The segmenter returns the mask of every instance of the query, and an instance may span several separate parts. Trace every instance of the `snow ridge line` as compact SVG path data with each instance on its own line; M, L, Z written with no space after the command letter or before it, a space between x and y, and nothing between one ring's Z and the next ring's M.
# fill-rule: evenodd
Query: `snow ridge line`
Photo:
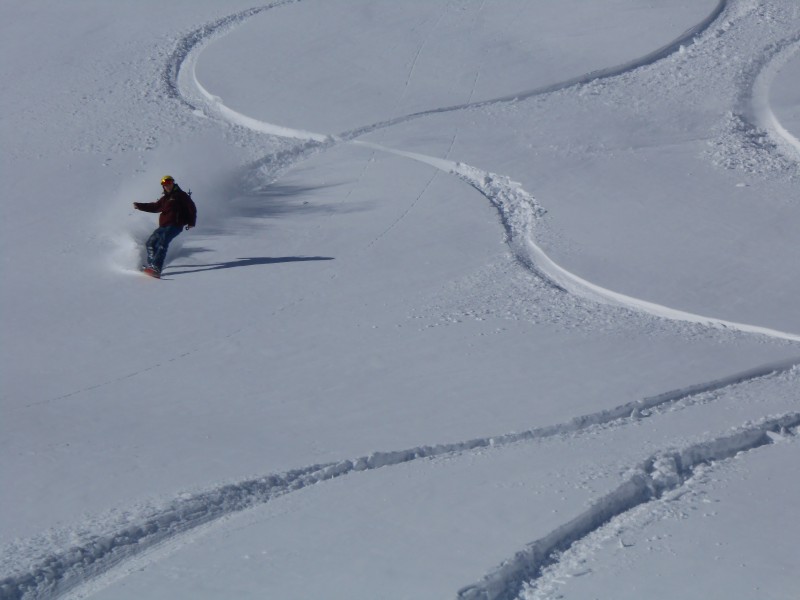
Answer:
M286 0L234 15L197 30L185 39L188 50L181 55L183 63L177 63L174 88L183 99L187 98L180 88L194 87L202 96L206 109L221 119L261 133L305 141L305 147L296 156L325 149L343 141L398 155L429 164L441 170L458 176L474 187L497 208L507 233L507 241L520 262L556 289L591 301L625 308L672 321L694 323L707 327L758 335L800 343L800 335L768 328L703 316L632 297L594 284L560 267L535 243L534 228L537 219L545 212L521 186L505 177L483 171L465 164L387 148L379 145L355 140L358 136L425 114L434 114L468 107L466 105L423 112L333 136L283 127L254 119L226 107L219 98L209 93L198 81L194 71L197 54L193 49L212 35L220 34L248 17L273 7L300 0ZM618 66L600 70L557 84L525 93L471 105L480 106L525 98L620 74L655 62L678 50L681 46L701 34L727 9L730 0L720 0L710 15L670 43L642 58ZM189 77L182 86L178 78Z
M220 98L210 93L200 82L196 74L196 60L203 47L211 40L223 36L246 20L268 10L295 3L302 0L281 0L267 5L250 9L224 17L198 28L178 40L176 49L168 61L164 71L164 82L169 96L179 101L193 111L201 113L207 112L213 114L219 119L260 133L322 144L332 143L332 136L290 128L257 120L227 107ZM192 97L186 91L189 87L199 93L199 97Z
M758 335L795 342L800 342L800 335L763 327L724 320L690 313L636 298L594 284L563 268L553 261L535 241L534 231L537 221L545 212L536 199L508 177L484 171L463 163L446 160L411 152L390 149L373 143L355 140L351 143L415 160L457 176L481 193L497 209L506 232L506 240L518 261L557 290L597 303L621 307L672 321L695 323L706 327Z
M464 588L458 592L458 600L515 600L524 584L536 581L544 568L558 561L558 554L615 518L638 506L659 498L665 493L679 488L694 475L696 468L702 465L731 458L741 452L747 452L773 443L775 439L797 436L800 425L800 413L788 413L779 417L765 419L754 425L742 427L735 433L692 445L680 450L660 452L651 456L634 469L630 477L616 489L593 503L589 509L545 536L531 543L476 584Z
M194 60L201 46L211 39L225 34L244 21L262 12L303 0L281 0L264 6L256 7L225 17L196 29L180 39L164 70L164 81L168 95L194 110L201 110L181 92L180 78L186 64L191 64L193 83L206 100L210 101L219 116L245 127L264 133L286 137L318 141L323 143L338 140L350 141L368 133L425 116L519 101L599 80L618 76L630 71L653 64L680 50L682 46L692 43L715 22L727 8L730 0L720 0L708 16L665 45L641 57L615 66L603 68L556 83L479 102L471 102L417 112L354 129L337 135L317 134L261 122L226 107L219 99L201 86L194 73Z
M0 580L0 600L45 599L56 598L162 543L219 519L266 503L274 499L309 486L356 472L397 465L417 460L569 434L574 434L588 429L646 415L646 411L694 396L753 381L760 378L776 376L800 366L799 358L768 364L716 380L686 387L621 405L614 408L576 417L569 422L461 442L424 446L399 451L377 452L359 458L321 464L226 485L174 501L166 508L153 510L132 524L126 524L107 534L98 535L78 546L43 558L30 571L11 575Z
M351 143L415 160L457 176L481 193L497 209L506 232L506 240L518 261L557 290L597 303L625 308L671 321L694 323L710 328L735 331L795 342L800 342L800 335L768 328L699 315L671 308L613 291L590 282L563 268L553 261L535 241L534 231L537 221L545 212L533 196L524 190L520 184L504 176L484 171L463 163L446 160L411 152L390 149L377 144L355 140Z
M179 39L165 66L162 77L168 96L180 102L192 110L198 110L180 91L178 81L182 66L189 56L203 44L216 37L223 35L244 21L260 13L268 10L300 1L301 0L279 0L266 5L247 9L206 24L190 32Z
M455 163L451 172L464 180L486 197L498 210L507 233L508 243L518 260L557 289L594 302L625 308L668 320L693 323L711 328L737 331L800 343L800 334L792 333L690 313L616 292L592 283L558 265L535 242L534 229L537 219L543 212L534 198L517 183L503 176L485 172L462 163Z
M774 54L767 57L765 64L761 65L760 71L753 83L753 88L751 94L751 108L755 127L767 132L780 150L794 161L800 161L800 140L783 127L775 114L769 101L769 91L775 77L779 71L800 49L800 34L779 43L773 48Z
M334 476L333 464L312 466L282 474L229 485L174 502L172 506L150 515L140 523L127 526L106 536L99 536L82 545L48 557L29 572L8 577L0 581L0 600L11 600L55 598L99 575L128 559L161 542L228 514L237 512L308 485Z
M341 133L337 137L349 141L371 132L413 120L421 117L525 100L563 90L574 86L588 84L594 81L615 77L642 67L649 66L680 50L682 46L692 43L715 22L727 8L730 0L720 0L712 12L704 19L667 44L643 56L615 66L600 69L559 82L516 93L487 100L466 103L422 111L394 118Z

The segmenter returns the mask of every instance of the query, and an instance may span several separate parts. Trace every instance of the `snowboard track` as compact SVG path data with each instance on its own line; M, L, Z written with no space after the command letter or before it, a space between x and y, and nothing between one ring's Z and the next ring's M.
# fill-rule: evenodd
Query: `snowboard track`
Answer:
M611 67L600 69L559 82L487 100L454 105L421 111L387 120L343 133L338 136L345 140L351 140L375 131L410 121L422 117L470 109L480 108L500 104L513 103L587 84L600 80L612 78L655 63L680 50L681 47L692 43L718 19L726 9L731 0L719 0L712 12L703 20L683 33L678 37L665 45L639 58Z
M283 153L279 159L269 156L251 165L254 169L263 170L273 167L272 179L301 160L343 142L350 142L425 163L463 180L485 196L498 211L507 236L507 241L518 262L533 273L555 291L574 295L590 302L620 307L668 321L697 324L713 329L722 329L800 343L800 334L787 332L695 314L622 294L594 284L564 269L552 260L535 241L535 231L539 219L545 212L521 186L507 177L483 171L465 164L393 149L357 140L360 136L423 116L527 99L603 79L619 76L662 60L695 42L719 19L724 18L729 8L730 0L720 0L708 16L668 44L642 57L614 67L599 70L548 86L476 103L429 110L370 125L334 136L287 128L259 121L230 109L201 85L194 71L198 55L206 40L222 35L244 20L265 10L301 0L288 0L221 19L188 35L178 46L183 49L172 62L182 59L169 68L170 88L182 97L186 104L216 119L257 132L298 140L300 145Z
M210 23L204 25L179 38L174 49L168 59L162 74L163 84L168 97L179 102L191 110L199 109L183 95L178 86L178 75L183 65L193 51L214 39L223 35L245 21L261 13L271 9L301 1L302 0L280 0L263 6L255 7L222 17Z
M375 131L426 116L521 101L604 79L612 78L645 66L651 65L678 51L683 47L694 42L725 12L731 0L718 0L717 4L708 16L667 44L643 56L612 67L600 69L559 82L486 100L424 110L353 129L332 137L341 141L349 141ZM202 103L190 100L181 88L180 81L181 71L191 62L190 58L211 41L226 34L245 21L266 11L299 2L304 0L281 0L270 4L245 10L219 19L196 29L180 38L163 71L163 83L168 96L193 110L203 110Z
M775 76L780 69L784 65L800 51L800 33L780 41L769 48L766 54L755 62L752 84L740 98L741 113L752 115L749 120L752 129L758 131L765 131L774 144L774 148L788 159L796 166L800 158L800 140L789 132L780 122L774 112L769 100L769 92Z
M616 490L593 504L587 511L528 546L477 583L461 590L457 596L466 600L510 599L516 597L524 584L535 581L546 566L556 563L560 552L617 516L657 498L665 492L683 485L699 465L729 458L737 453L761 447L772 442L767 433L796 428L800 422L796 413L746 428L736 434L695 445L680 451L650 457L639 467L638 472ZM800 340L796 335L687 314L612 293L592 285L562 270L548 259L533 241L533 225L543 212L533 197L507 178L459 164L443 166L438 159L411 155L369 144L376 150L405 155L455 175L484 195L497 209L511 247L518 261L557 290L624 306L665 318L698 322L710 327L727 328L796 341ZM659 61L694 41L727 11L730 1L720 0L710 15L671 43L639 59L614 67L597 71L556 84L493 99L422 111L351 130L334 137L333 141L353 141L368 133L426 116L524 100L624 74ZM749 87L743 86L741 115L733 115L746 124L746 131L765 131L774 144L771 148L758 135L755 139L760 151L783 155L795 163L800 155L800 143L780 125L766 100L771 81L772 66L797 51L798 38L790 38L768 49L751 64ZM491 445L563 433L564 425L551 432L541 429L489 440ZM418 449L393 456L388 465L440 453ZM677 476L665 482L660 480L661 471L656 467L665 461L673 465ZM626 406L612 418L612 410L598 420L622 418L626 412L637 415L642 408ZM673 392L652 399L655 406L675 400ZM476 440L459 449L449 448L452 453L482 446L486 440ZM585 423L597 424L599 413L585 417ZM713 383L695 391L702 393L717 388ZM582 418L577 418L569 425L580 429ZM753 141L743 140L742 146Z
M797 437L800 424L800 413L789 413L776 418L765 419L754 425L743 427L735 433L692 445L680 450L673 450L657 453L649 457L636 468L631 476L616 489L593 503L587 510L545 536L531 543L478 582L459 591L458 600L515 600L525 584L535 582L545 568L557 562L561 553L577 541L596 531L613 519L684 485L695 474L697 467L731 458L740 453L754 450L773 443L773 436Z
M789 373L800 367L800 356L792 360L772 363L719 379L674 390L598 412L577 417L565 423L459 442L422 446L404 450L374 453L353 459L314 465L225 485L206 491L183 496L130 522L114 527L112 531L94 536L80 545L40 558L32 569L0 579L0 600L51 600L85 585L168 542L180 547L180 540L191 532L229 516L264 504L298 490L357 472L389 467L416 461L568 435L577 435L597 427L623 427L656 411L705 395ZM647 459L636 475L617 490L599 500L585 513L536 542L484 578L481 582L460 591L460 597L467 599L510 598L509 593L535 578L542 568L555 562L556 554L619 514L659 496L661 492L653 484L655 456ZM692 446L676 454L688 472L698 464L721 459L768 442L767 431L776 432L800 425L800 414L792 413L743 428L741 432ZM694 462L685 459L688 455L702 457Z

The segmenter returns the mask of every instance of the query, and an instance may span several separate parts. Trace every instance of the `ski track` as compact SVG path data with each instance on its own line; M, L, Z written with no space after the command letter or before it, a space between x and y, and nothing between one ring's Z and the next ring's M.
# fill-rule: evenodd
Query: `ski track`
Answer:
M515 600L525 583L536 581L544 568L558 561L558 555L574 543L600 528L614 518L680 487L693 476L697 467L730 458L741 452L747 452L773 443L775 439L797 437L800 424L800 413L789 413L776 418L765 419L755 425L744 427L735 433L689 446L681 450L661 452L649 457L635 469L632 475L615 490L594 502L587 510L545 536L531 543L482 579L479 583L464 588L458 592L458 600Z
M519 101L563 90L571 87L617 76L654 63L677 51L683 46L691 43L717 19L726 8L730 0L720 0L713 11L702 21L662 47L644 56L616 66L597 70L560 82L488 100L472 103L467 103L417 112L346 132L339 136L347 141L377 130L426 116Z
M135 559L156 551L166 543L171 543L173 551L181 547L183 537L204 526L298 490L355 472L378 469L415 461L567 435L577 435L597 427L623 427L660 409L692 404L685 402L712 392L744 385L790 372L800 367L800 358L772 363L715 380L686 387L575 418L565 423L459 442L422 446L404 450L374 453L353 459L314 465L230 484L192 495L183 495L162 508L153 510L104 534L94 536L78 546L40 558L30 570L0 579L0 600L47 599L57 598L84 586ZM618 490L596 502L589 511L561 527L488 575L483 581L460 592L460 598L511 598L508 593L534 578L541 568L554 562L552 555L601 526L611 518L658 496L643 493L641 486L636 487L634 496L625 495L632 485L629 480ZM796 427L800 422L800 414L792 413L743 429L732 443L726 437L687 448L682 454L703 455L688 468L703 462L718 460L764 443L766 432ZM738 444L736 451L726 454L732 444ZM709 447L703 454L697 448Z
M766 131L779 150L796 162L800 161L800 140L790 133L780 122L775 114L769 101L769 92L775 77L779 71L800 49L800 33L774 46L771 53L766 56L763 64L759 64L758 75L754 78L753 85L745 102L749 101L750 111L753 116L753 127Z
M166 541L175 541L202 526L308 486L355 472L380 468L438 456L580 432L599 425L621 426L652 411L693 397L791 371L800 365L799 358L767 365L725 377L572 419L565 423L497 436L390 452L377 452L363 457L307 467L232 484L175 500L163 509L153 511L135 524L128 524L111 533L95 537L81 545L40 559L30 570L0 580L0 599L54 598L73 590L141 555L151 552ZM460 178L484 195L498 210L512 248L519 261L557 288L599 302L621 305L664 318L697 323L799 342L798 335L689 314L625 296L596 286L558 267L533 241L532 228L542 211L533 197L508 178L459 163L383 147L355 140L366 133L428 115L520 100L623 74L658 61L698 38L729 7L730 0L720 0L711 15L667 45L639 59L548 86L490 100L423 111L346 132L336 137L274 126L232 111L201 87L193 72L197 54L208 41L222 35L251 16L302 0L283 0L225 17L197 29L180 39L165 68L163 80L169 96L198 114L207 111L227 122L263 133L297 140L302 143L280 156L265 157L260 164L287 167L311 154L341 142L350 142L420 161ZM534 581L544 568L558 561L557 554L614 518L683 485L698 466L770 444L776 436L797 436L800 413L790 413L746 426L734 433L684 448L652 455L635 468L633 474L616 490L596 501L588 510L528 546L473 585L459 590L458 597L465 600L502 600L516 597L524 583ZM795 159L800 156L800 142L781 126L768 103L768 91L776 70L800 47L800 39L793 38L778 46L761 64L750 94L753 123L768 132L784 152L793 151ZM200 98L186 94L186 73Z
M330 135L291 129L257 120L237 112L224 105L221 100L204 88L197 78L195 70L198 57L206 40L223 34L242 21L269 8L285 5L287 1L256 10L252 9L224 19L190 34L190 42L179 44L184 62L176 67L170 66L167 72L175 76L175 81L169 86L184 98L187 105L222 120L260 133L298 140L304 144L303 153L320 151L342 142L354 143L428 164L444 172L458 176L485 196L498 210L507 234L508 242L518 261L555 288L593 302L626 308L667 320L698 324L711 328L730 330L800 343L800 334L710 317L679 310L616 292L592 283L561 267L547 255L535 241L535 230L538 219L544 212L533 197L517 183L502 175L487 172L462 163L389 148L356 140L360 136L423 116L520 100L623 74L659 61L694 41L726 11L730 0L720 0L710 15L668 44L642 57L615 67L594 71L559 83L487 101L420 112L356 129L337 135ZM205 39L197 31L207 31Z
M252 8L230 15L226 16L204 25L179 38L175 48L167 60L162 77L168 97L181 103L192 110L199 110L181 92L178 86L179 73L189 57L197 48L226 33L244 21L256 15L271 9L301 1L302 0L282 0L262 6Z

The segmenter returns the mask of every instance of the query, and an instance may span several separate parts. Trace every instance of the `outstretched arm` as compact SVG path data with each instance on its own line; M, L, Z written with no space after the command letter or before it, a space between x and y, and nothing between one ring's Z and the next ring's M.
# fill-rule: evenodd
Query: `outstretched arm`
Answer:
M155 213L160 212L160 207L158 206L158 202L144 203L133 202L133 207L138 210L146 212Z

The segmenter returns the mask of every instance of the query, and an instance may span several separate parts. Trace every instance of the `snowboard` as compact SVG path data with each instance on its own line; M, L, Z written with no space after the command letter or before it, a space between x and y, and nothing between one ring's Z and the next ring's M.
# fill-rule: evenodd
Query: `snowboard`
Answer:
M160 274L158 271L151 267L143 266L141 269L144 274L157 279L160 279Z

